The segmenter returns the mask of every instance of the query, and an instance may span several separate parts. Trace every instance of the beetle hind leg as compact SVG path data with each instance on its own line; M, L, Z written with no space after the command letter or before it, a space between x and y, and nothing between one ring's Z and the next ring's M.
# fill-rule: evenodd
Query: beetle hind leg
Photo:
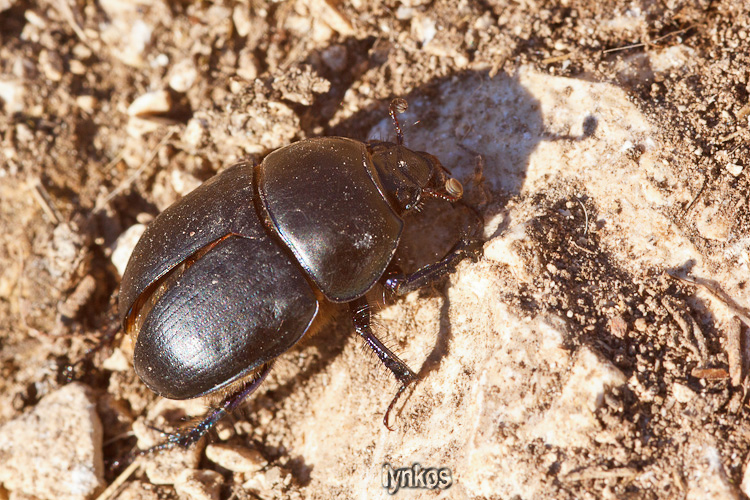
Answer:
M352 318L356 331L363 339L367 345L376 355L381 362L395 377L401 385L392 400L387 409L383 419L383 424L390 430L394 430L389 424L389 419L390 413L401 396L410 384L417 380L417 375L394 353L389 349L376 337L371 328L370 307L366 299L362 297L350 303L350 310L352 314Z
M113 463L113 468L118 468L142 456L177 447L188 447L196 443L202 438L224 417L236 410L264 381L271 369L273 361L260 366L254 377L231 392L223 399L219 405L213 408L199 421L191 426L173 433L165 433L167 437L165 441L145 450L134 451L121 461Z

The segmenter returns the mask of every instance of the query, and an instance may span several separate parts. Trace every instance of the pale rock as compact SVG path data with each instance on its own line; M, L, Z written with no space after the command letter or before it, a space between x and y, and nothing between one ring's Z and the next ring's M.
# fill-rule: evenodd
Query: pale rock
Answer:
M238 59L238 66L236 72L237 75L247 81L254 81L259 72L257 60L251 48L245 47L240 51Z
M88 70L87 66L84 63L77 59L72 59L69 63L70 73L77 75L84 75Z
M128 228L125 232L120 235L113 246L113 250L110 258L117 271L121 277L124 272L130 257L136 245L147 228L144 224L134 224Z
M102 368L106 370L123 372L131 370L131 361L121 348L115 348L110 356L103 361Z
M252 31L252 20L250 16L250 6L239 2L234 8L232 14L232 19L237 33L241 38L246 36Z
M687 386L683 384L675 382L672 386L672 394L676 401L683 403L687 403L695 397L696 393L691 389Z
M92 114L96 109L98 105L98 101L96 97L89 95L82 95L76 97L76 103L79 108L88 114Z
M62 59L57 52L43 49L39 56L39 63L43 74L50 80L54 82L58 82L62 79L64 68Z
M274 466L266 471L255 474L242 484L244 489L252 491L263 497L271 496L275 490L278 490L280 485L284 483L289 474L278 466Z
M180 169L173 169L170 173L170 179L172 187L180 196L184 196L192 191L202 184L202 181L191 174Z
M602 405L605 393L615 387L621 386L627 382L625 375L617 368L590 349L586 347L579 351L577 359L559 397L545 413L539 423L530 429L531 434L542 438L545 442L556 446L571 447L584 447L590 444L590 438L601 429L595 411Z
M656 73L662 73L673 69L677 69L689 65L695 58L695 50L687 45L683 44L676 44L663 49L653 50L648 53L649 58L652 71Z
M208 122L205 118L197 117L193 117L188 122L182 134L182 139L188 144L194 148L198 148L204 145L209 138Z
M736 164L732 163L726 163L725 168L729 173L735 177L737 177L741 174L744 169L745 168L741 165Z
M738 488L731 483L722 464L721 456L712 437L704 434L690 435L690 442L688 447L684 474L687 484L686 500L740 500L740 493Z
M507 265L514 277L520 281L529 283L534 279L530 271L525 257L519 252L520 244L527 239L525 224L519 223L506 231L498 237L493 239L485 246L484 253L484 257L490 260Z
M8 422L0 428L0 481L9 491L34 496L41 500L87 500L103 487L102 436L101 424L88 389L83 384L75 383L63 387L45 397L28 413Z
M715 204L710 206L700 205L701 208L695 221L696 228L702 237L716 241L724 242L728 240L732 229L732 222L722 215L722 206Z

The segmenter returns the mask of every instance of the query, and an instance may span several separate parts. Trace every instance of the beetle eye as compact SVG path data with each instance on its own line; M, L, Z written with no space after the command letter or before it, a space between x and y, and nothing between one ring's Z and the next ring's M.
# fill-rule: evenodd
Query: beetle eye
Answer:
M445 183L445 189L448 194L457 198L461 198L463 194L463 188L461 184L457 179L453 178L448 178Z

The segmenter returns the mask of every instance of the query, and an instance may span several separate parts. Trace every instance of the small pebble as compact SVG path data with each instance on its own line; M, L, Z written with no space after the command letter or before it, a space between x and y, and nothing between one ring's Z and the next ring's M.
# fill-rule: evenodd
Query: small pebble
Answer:
M122 277L131 254L146 228L145 224L135 224L121 234L114 245L111 257L111 261Z
M643 318L639 318L635 320L634 325L636 329L640 332L642 332L646 331L647 327L647 321Z
M674 383L672 387L672 393L674 397L678 402L683 403L687 403L696 396L695 392L687 386L683 384L678 383Z
M180 474L174 484L175 489L181 497L191 500L219 500L221 486L224 480L222 476L217 472L210 470L184 470Z
M242 79L249 81L255 80L258 74L258 63L256 58L251 49L246 47L239 52L238 65L236 73Z
M210 444L206 450L206 455L209 460L225 468L234 472L257 472L266 467L267 462L260 453L256 450L228 444Z
M59 54L56 51L42 50L39 56L39 64L44 75L50 80L54 82L59 82L62 78L64 69L63 62Z
M72 59L69 63L69 68L71 73L77 75L82 75L86 73L87 69L86 65L80 61L76 59Z
M169 80L169 86L176 91L182 93L187 92L192 86L198 78L198 70L195 64L191 58L185 58L177 63L171 68Z
M250 7L245 4L239 4L234 7L232 18L237 34L241 37L245 37L252 31L252 21L250 15Z
M742 165L740 165L732 163L728 163L725 168L729 173L735 177L739 176L742 172L744 168Z
M202 146L207 141L209 137L207 120L199 118L191 118L188 122L182 134L182 139L191 146L197 148Z
M284 472L280 467L275 466L263 473L258 473L253 475L243 484L243 488L255 492L263 497L272 495L275 489L284 482L286 474Z
M76 98L76 103L80 109L87 113L92 114L95 110L98 104L98 100L94 96L86 95L82 95L77 97Z
M136 98L128 108L128 115L136 117L141 117L166 113L170 111L172 104L171 98L169 94L166 90L159 90L146 93Z

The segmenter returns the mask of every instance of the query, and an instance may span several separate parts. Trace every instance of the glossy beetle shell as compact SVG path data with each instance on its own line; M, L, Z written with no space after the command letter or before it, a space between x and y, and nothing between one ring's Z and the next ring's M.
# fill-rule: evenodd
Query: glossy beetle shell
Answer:
M207 182L160 214L147 229L136 247L123 277L120 300L120 313L126 321L138 297L147 295L147 289L201 249L214 245L167 286L146 317L137 333L134 351L134 369L147 386L162 396L173 399L195 398L229 384L286 351L299 340L315 317L318 303L301 270L291 261L282 245L269 237L253 206L253 168L245 162L230 168Z
M369 144L336 137L304 140L273 152L257 167L243 162L225 170L161 213L150 225L135 248L121 282L119 313L126 330L135 338L134 364L137 373L152 390L171 399L186 399L204 395L235 382L289 349L304 335L319 310L315 289L332 302L347 302L363 296L383 275L398 246L403 226L399 208L394 206L397 186L414 183L394 160L373 159ZM416 154L399 145L389 145L407 152L400 156ZM390 153L386 143L377 143L376 147Z
M268 155L259 168L259 186L260 198L274 229L292 251L300 264L325 296L333 302L348 302L365 294L382 275L397 249L404 222L386 200L381 188L369 153L364 143L350 139L333 137L307 140L296 143Z

